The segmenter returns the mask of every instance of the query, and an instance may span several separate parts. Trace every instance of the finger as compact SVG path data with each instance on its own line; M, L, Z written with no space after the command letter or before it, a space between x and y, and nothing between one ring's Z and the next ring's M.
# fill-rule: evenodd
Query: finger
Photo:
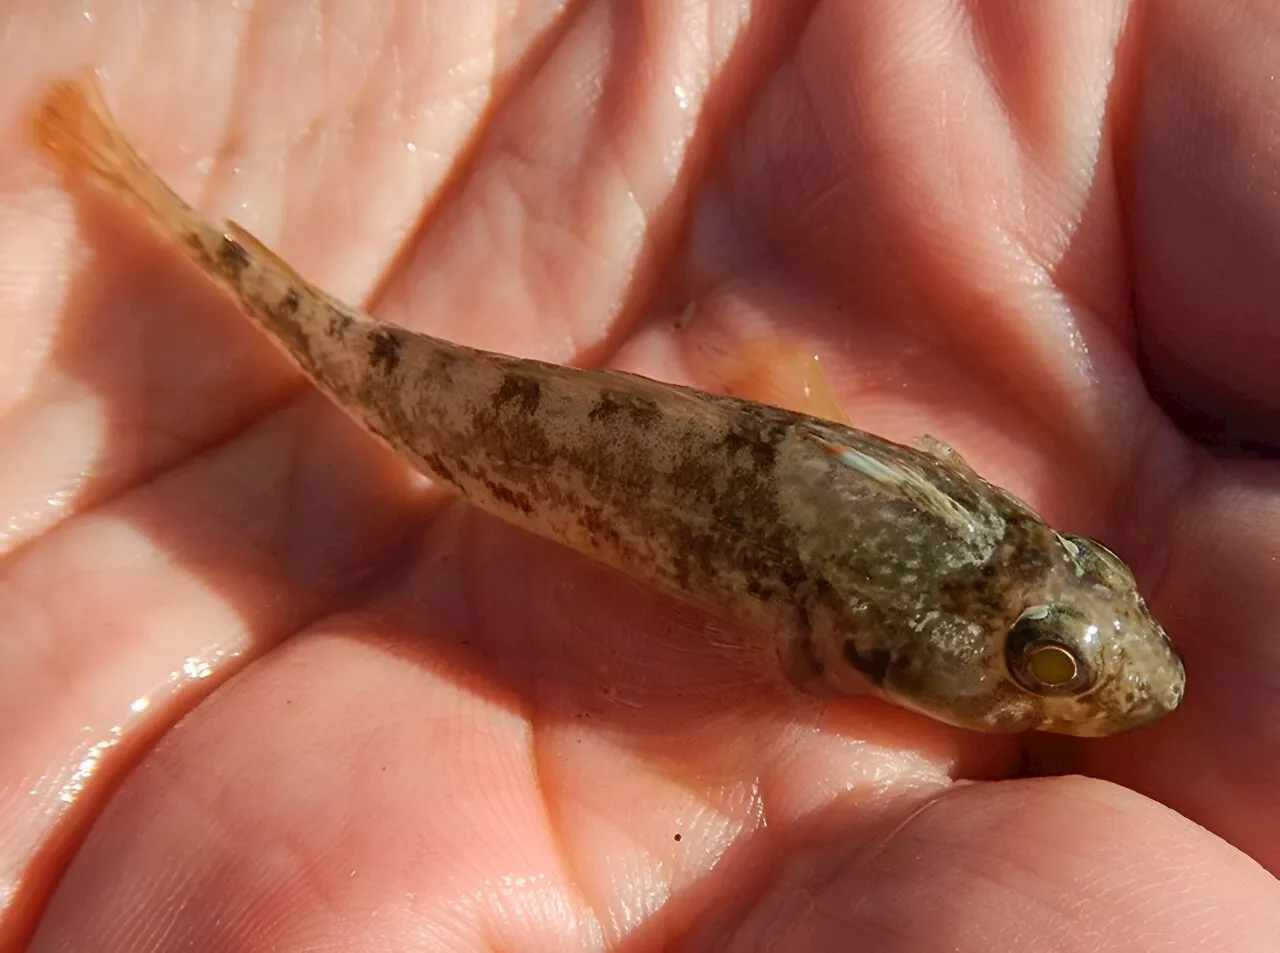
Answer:
M967 953L1052 949L1061 953L1101 953L1156 949L1175 951L1264 951L1272 949L1280 924L1280 887L1251 861L1201 829L1156 804L1116 786L1080 777L967 786L950 790L903 818L887 818L876 837L859 830L851 843L829 828L810 831L804 846L780 842L781 856L759 887L695 936L690 948L844 950L864 947L888 953L936 949Z
M1280 281L1275 261L1280 242L1280 156L1272 130L1279 99L1274 87L1275 45L1280 34L1280 10L1271 4L1174 2L1142 21L1138 100L1126 108L1133 121L1128 135L1129 226L1137 319L1151 376L1169 411L1202 440L1280 446L1280 380L1273 357L1280 349L1280 325L1273 319Z

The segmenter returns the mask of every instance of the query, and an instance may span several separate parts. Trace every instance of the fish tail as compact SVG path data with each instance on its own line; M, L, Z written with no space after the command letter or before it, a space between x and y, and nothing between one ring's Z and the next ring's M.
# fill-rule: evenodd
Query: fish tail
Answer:
M247 249L262 265L306 286L309 293L322 294L303 280L291 266L237 222L226 221L217 229L169 188L126 140L108 107L95 73L86 70L83 79L57 81L47 90L32 117L33 138L67 175L93 178L144 207L166 227L178 226L186 231L198 232L216 241L225 236L234 239Z
M161 232L176 242L204 273L227 288L250 314L297 358L297 326L310 316L301 312L300 299L343 307L304 279L291 267L239 224L228 221L216 225L173 192L130 144L111 113L95 72L86 69L81 77L54 82L45 92L30 119L30 136L68 178L94 182L130 204L140 207Z
M67 177L100 185L114 195L146 212L150 220L210 279L230 293L267 334L320 387L383 439L395 445L395 422L386 415L398 399L396 370L410 351L427 355L450 345L384 325L327 294L300 276L289 264L239 224L229 221L215 224L175 194L131 146L110 113L95 74L87 70L82 78L55 82L44 94L30 119L30 136ZM381 388L376 399L368 395Z
M55 82L46 91L31 117L30 130L32 138L55 161L62 172L69 177L94 180L119 195L143 207L164 230L200 231L204 223L192 209L167 187L127 141L112 115L95 73L86 69L81 78Z
M107 107L95 74L87 71L82 81L64 80L56 82L47 89L31 119L33 139L69 173L88 171L108 184L127 189L134 178L135 167L140 161L120 133Z

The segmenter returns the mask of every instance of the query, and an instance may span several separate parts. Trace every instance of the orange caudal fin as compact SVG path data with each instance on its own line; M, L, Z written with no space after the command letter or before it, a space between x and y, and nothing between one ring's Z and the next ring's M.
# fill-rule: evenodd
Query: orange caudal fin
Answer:
M80 78L54 82L44 93L30 118L29 131L32 139L68 177L93 181L147 211L162 231L184 235L207 228L207 223L167 186L130 145L110 112L96 74L87 69Z
M68 174L91 174L116 187L129 189L141 162L123 137L110 114L95 73L87 71L80 80L63 80L53 83L45 92L31 118L32 139Z

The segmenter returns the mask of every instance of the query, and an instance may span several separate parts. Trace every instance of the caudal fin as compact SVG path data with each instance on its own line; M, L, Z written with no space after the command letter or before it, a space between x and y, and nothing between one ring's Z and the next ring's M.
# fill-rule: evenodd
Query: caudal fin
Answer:
M198 227L200 220L190 207L165 184L129 144L110 112L96 74L87 69L79 79L56 81L46 90L30 119L30 133L36 144L55 161L66 176L98 182L125 200L132 200L152 215L163 231L188 230Z
M68 174L90 173L116 186L128 188L132 177L141 162L123 137L110 113L95 74L87 70L82 80L60 80L47 89L32 117L31 127L34 140Z

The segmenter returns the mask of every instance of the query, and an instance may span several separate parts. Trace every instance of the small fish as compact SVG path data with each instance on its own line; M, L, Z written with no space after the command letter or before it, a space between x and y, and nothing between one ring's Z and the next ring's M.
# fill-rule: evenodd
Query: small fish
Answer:
M1183 666L1160 625L1151 616L1126 565L1098 542L1053 531L1023 502L979 477L952 449L928 438L908 447L816 417L609 370L569 368L472 349L377 321L317 289L233 221L215 225L174 194L125 141L92 77L49 87L33 117L33 137L68 177L96 182L140 210L240 305L334 402L424 473L502 519L566 545L661 592L709 611L766 641L795 685L820 695L872 693L947 723L987 732L1045 731L1078 736L1106 736L1150 723L1178 706L1184 689Z

